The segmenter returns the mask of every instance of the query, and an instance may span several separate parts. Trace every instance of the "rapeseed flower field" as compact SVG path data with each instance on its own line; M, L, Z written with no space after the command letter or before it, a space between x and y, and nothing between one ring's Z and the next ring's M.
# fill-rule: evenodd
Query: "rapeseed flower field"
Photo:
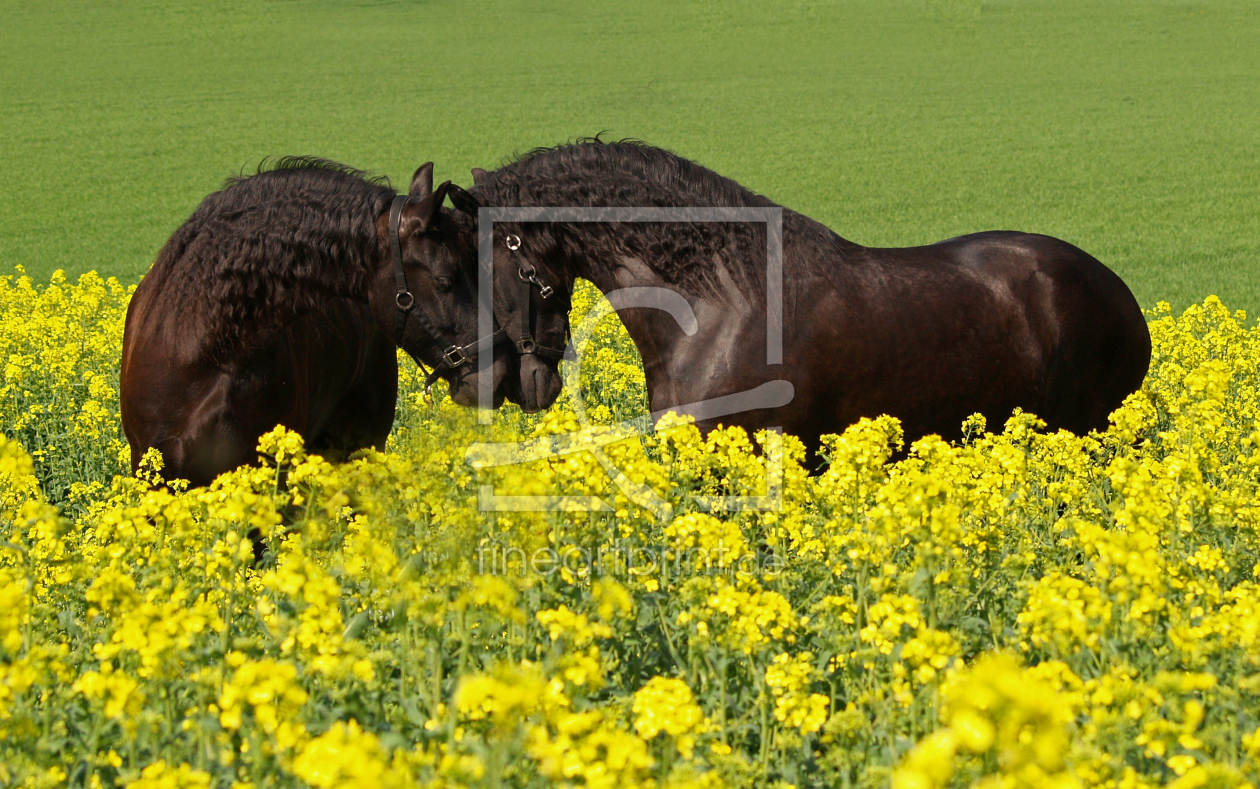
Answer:
M895 419L866 420L825 441L826 468L811 477L794 438L724 429L703 438L691 425L669 418L644 438L604 434L603 456L582 450L513 466L471 467L465 451L478 442L547 441L561 432L640 417L646 397L633 346L611 315L595 327L580 378L582 395L533 418L505 409L489 427L441 397L426 403L414 367L405 362L398 422L387 449L336 466L305 451L298 436L278 428L260 441L265 463L223 476L207 489L152 486L160 457L132 478L118 424L117 365L129 288L93 274L36 285L20 271L0 283L0 786L255 787L893 787L899 789L1054 787L1260 787L1260 328L1212 298L1176 317L1162 304L1149 315L1156 353L1145 386L1118 411L1105 434L1046 434L1027 413L995 426L973 418L961 445L929 437L904 448ZM722 509L721 496L778 498L778 508ZM558 497L548 512L512 511L525 495ZM255 563L252 533L267 547ZM588 289L579 309L599 305Z

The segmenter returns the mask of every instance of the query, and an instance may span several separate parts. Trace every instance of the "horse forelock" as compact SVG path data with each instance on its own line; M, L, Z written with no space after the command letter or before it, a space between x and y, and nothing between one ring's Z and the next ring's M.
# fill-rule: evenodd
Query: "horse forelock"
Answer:
M236 352L299 314L316 309L322 300L332 297L365 298L372 264L377 256L376 220L395 194L386 181L334 162L307 157L289 157L261 166L255 174L230 178L221 191L209 195L165 245L147 279L156 279L158 309L197 314L203 352L212 359Z

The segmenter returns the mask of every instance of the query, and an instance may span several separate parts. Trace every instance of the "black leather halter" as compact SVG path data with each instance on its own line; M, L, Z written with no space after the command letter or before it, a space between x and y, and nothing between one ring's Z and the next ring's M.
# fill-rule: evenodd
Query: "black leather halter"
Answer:
M489 339L491 348L507 339L505 329L500 328L487 338L483 338L462 346L453 343L426 316L423 309L416 309L415 299L408 287L403 261L399 232L402 210L414 198L407 195L397 195L391 205L388 223L391 248L397 286L396 303L399 313L395 342L404 349L422 369L426 369L425 364L413 353L403 345L406 324L409 316L414 313L416 320L442 350L441 359L427 375L425 381L426 390L445 373L469 364L476 359L483 340Z
M517 262L518 277L523 284L521 291L519 338L514 344L519 354L531 354L545 358L560 359L565 358L565 348L558 349L541 345L535 338L532 317L532 289L536 286L542 299L547 299L555 290L540 279L534 266L523 259L519 253L522 243L520 237L509 233L505 239L505 244Z

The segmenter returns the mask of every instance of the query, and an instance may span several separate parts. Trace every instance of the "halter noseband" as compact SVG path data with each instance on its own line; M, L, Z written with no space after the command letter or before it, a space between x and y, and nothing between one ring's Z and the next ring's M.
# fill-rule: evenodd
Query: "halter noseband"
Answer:
M517 263L518 277L523 284L521 303L520 337L514 344L519 354L531 354L542 357L556 359L563 359L565 355L564 349L558 349L540 345L534 337L531 309L532 303L532 290L534 286L538 287L541 298L545 300L554 292L553 288L542 281L538 276L536 268L519 254L522 244L520 237L510 233L505 239L505 246L511 252Z
M461 346L450 341L426 316L423 309L415 309L414 313L417 320L438 346L446 349L441 352L442 358L427 375L425 381L426 392L441 375L470 363L477 358L479 348L484 340L489 340L491 348L506 339L506 330L501 328L489 336ZM388 223L388 229L397 286L395 301L399 314L395 342L402 348L407 319L413 312L415 299L408 286L403 262L399 232L402 210L413 198L408 195L396 195L391 205ZM416 355L404 348L423 371L425 366Z

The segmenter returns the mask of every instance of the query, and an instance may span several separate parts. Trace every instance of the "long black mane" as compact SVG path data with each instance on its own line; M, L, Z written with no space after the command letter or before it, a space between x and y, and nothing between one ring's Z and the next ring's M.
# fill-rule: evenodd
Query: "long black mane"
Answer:
M774 207L779 204L673 152L633 140L607 142L594 138L549 148L534 148L487 176L470 190L486 206L519 206L748 207ZM724 223L611 225L594 223L569 226L564 236L578 236L583 257L607 259L606 254L638 257L668 282L711 293L717 285L717 261L737 267L727 272L733 279L746 285L763 281L765 256L747 253L765 249L765 225L758 223ZM823 244L848 243L811 219L784 209L785 234L792 232L798 242L807 239ZM746 250L745 254L723 255L722 250L736 247Z
M540 147L522 154L489 176L481 187L487 196L515 205L605 206L610 205L676 207L750 206L763 207L778 205L729 179L670 151L635 140L605 142L597 138L589 138L553 147Z
M222 190L209 195L162 249L149 276L161 282L158 307L201 320L204 353L220 359L331 297L363 298L378 245L375 222L395 194L387 180L341 164L313 157L287 157L260 165L256 173L229 178Z

